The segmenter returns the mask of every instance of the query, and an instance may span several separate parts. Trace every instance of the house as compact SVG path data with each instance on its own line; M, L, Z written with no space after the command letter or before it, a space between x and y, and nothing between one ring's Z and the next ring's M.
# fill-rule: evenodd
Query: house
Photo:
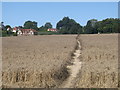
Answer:
M57 29L53 28L49 28L49 29L46 30L48 31L57 32Z
M32 29L18 29L17 35L34 35L36 33L34 32L38 32L36 30Z
M16 33L18 29L18 27L14 27L12 30L12 32Z
M10 27L9 28L8 26L7 31L10 31Z
M21 29L17 27L13 28L13 31L11 32L18 33L16 34L20 36L21 35L34 35L37 31L33 29Z

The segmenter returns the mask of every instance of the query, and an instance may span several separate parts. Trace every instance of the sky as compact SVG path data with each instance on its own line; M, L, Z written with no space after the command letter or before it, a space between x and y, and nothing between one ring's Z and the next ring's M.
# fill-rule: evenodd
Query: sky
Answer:
M0 0L3 2L119 2L120 0Z
M118 18L118 2L2 2L2 21L3 21L5 25L9 25L13 27L16 26L23 26L24 22L29 20L38 22L38 27L42 26L43 25L47 22L51 22L51 23L55 29L56 26L56 23L61 20L62 20L62 18L67 16L79 23L83 26L86 25L87 21L91 19L104 20L102 19L111 18Z

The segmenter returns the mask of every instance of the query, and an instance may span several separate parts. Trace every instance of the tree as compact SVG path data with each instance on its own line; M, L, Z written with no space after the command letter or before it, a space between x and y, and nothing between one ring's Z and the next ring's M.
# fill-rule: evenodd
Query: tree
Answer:
M57 23L56 27L59 31L59 33L66 34L77 34L82 32L82 26L75 21L75 20L69 18L69 17L65 17Z
M92 19L88 21L86 26L84 28L84 33L89 34L91 34L98 33L96 24L97 22L97 20L96 19Z
M0 28L3 30L5 30L4 22L1 22L0 24Z
M9 27L11 30L11 26L10 25L6 25L5 28L6 31Z
M49 22L47 22L44 27L46 27L48 30L48 28L52 28L52 24Z
M27 21L24 23L24 27L22 28L27 29L33 29L38 30L37 23L38 22L32 21Z
M23 27L22 26L18 26L18 28L23 29Z
M39 31L47 31L47 28L45 26L41 26L39 29Z
M120 19L114 18L116 19L112 18L107 18L107 19L100 21L96 24L98 24L97 30L101 33L118 33L120 29L119 23L120 25Z

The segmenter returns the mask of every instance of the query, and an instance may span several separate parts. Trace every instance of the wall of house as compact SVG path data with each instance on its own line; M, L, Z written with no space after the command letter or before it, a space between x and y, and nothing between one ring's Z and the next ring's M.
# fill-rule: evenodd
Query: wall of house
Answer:
M30 35L34 35L34 32L32 31L29 32Z
M22 35L22 33L23 32L19 31L18 30L17 35Z
M19 30L17 33L17 35L34 35L34 32L33 31L29 31L27 34L27 32L23 32Z

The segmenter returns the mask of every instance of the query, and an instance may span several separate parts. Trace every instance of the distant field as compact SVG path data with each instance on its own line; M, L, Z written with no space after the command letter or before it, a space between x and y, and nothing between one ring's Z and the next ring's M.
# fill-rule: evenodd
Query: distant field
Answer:
M81 40L82 46L82 51L81 60L83 64L82 63L81 75L78 76L79 80L77 87L82 88L88 87L90 88L94 87L99 88L99 87L104 88L117 88L118 84L118 35L116 34L105 34L101 35L102 34L98 35L82 35L78 38Z
M5 37L1 40L3 40L2 46L3 44L3 61L3 86L6 87L52 87L59 83L59 79L58 81L54 81L54 79L52 78L52 74L55 74L56 70L58 72L60 72L56 74L62 73L61 74L61 75L67 73L65 72L61 73L60 69L63 68L65 63L68 61L69 61L72 50L73 51L76 44L76 35L58 35L60 36L54 35L48 36L42 35L44 36L27 36L9 37ZM65 78L65 76L60 76L61 79L60 80ZM60 77L56 75L54 78L58 78Z

